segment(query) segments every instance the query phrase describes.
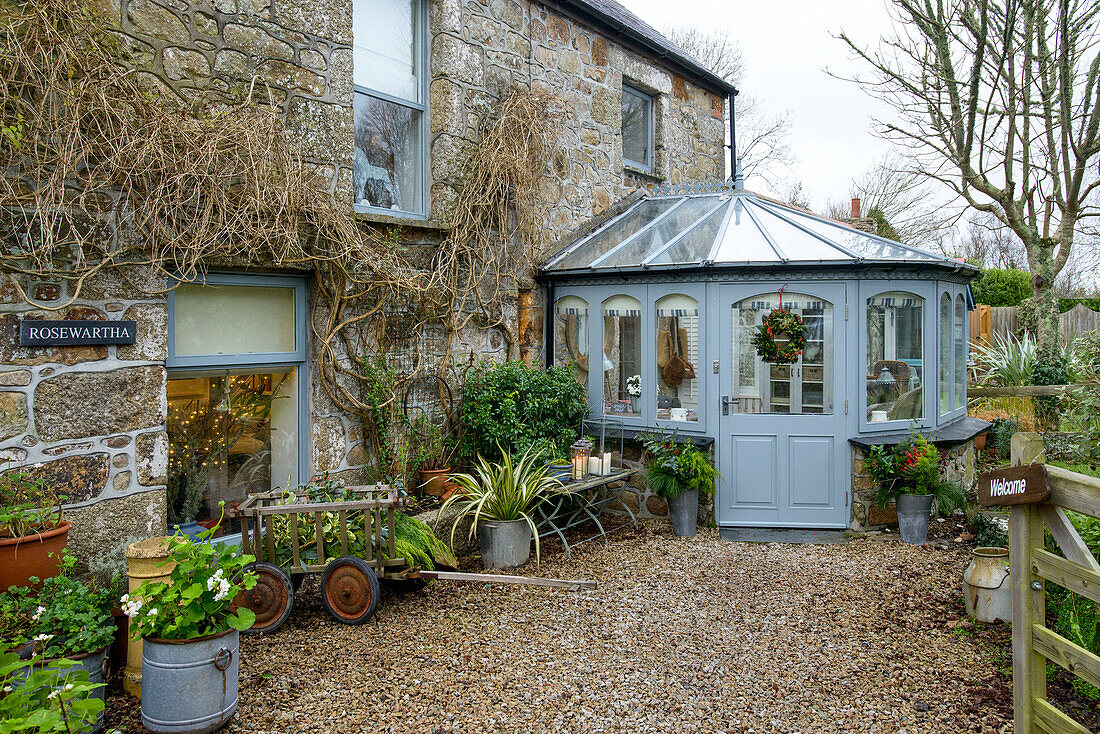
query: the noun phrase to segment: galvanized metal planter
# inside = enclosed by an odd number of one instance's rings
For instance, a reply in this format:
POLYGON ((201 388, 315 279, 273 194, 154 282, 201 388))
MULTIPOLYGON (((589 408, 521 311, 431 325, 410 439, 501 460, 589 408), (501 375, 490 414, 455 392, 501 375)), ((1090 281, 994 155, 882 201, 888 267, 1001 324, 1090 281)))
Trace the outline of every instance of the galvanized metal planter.
POLYGON ((667 501, 674 534, 679 537, 694 537, 697 532, 697 526, 699 495, 699 490, 688 490, 681 493, 667 501))
POLYGON ((932 494, 924 495, 901 494, 897 497, 896 504, 901 539, 908 544, 923 545, 926 541, 931 509, 934 497, 932 494))
POLYGON ((191 640, 168 640, 146 637, 143 644, 142 721, 146 728, 159 734, 203 734, 217 730, 230 720, 238 705, 239 635, 235 629, 191 640))
POLYGON ((493 521, 485 520, 479 521, 477 531, 483 564, 486 568, 493 569, 501 568, 506 569, 519 567, 528 562, 531 553, 532 531, 527 521, 522 519, 510 521, 493 521))

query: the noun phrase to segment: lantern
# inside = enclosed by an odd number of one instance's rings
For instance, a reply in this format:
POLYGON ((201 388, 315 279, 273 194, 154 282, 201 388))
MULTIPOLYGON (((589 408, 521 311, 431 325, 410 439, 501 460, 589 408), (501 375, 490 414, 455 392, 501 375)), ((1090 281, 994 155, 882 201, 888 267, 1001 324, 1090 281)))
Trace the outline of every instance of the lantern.
POLYGON ((588 466, 588 461, 593 444, 588 438, 582 438, 571 445, 572 468, 572 480, 578 480, 583 479, 587 472, 588 466))

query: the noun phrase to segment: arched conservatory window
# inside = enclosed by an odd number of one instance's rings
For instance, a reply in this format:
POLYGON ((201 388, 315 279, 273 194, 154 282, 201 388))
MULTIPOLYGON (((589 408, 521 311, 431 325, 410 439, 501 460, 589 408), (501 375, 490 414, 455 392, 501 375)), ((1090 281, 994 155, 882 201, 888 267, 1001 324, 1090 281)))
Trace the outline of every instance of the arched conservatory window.
POLYGON ((923 396, 924 366, 922 354, 923 342, 923 299, 911 293, 894 291, 874 295, 866 303, 867 334, 866 419, 871 422, 919 419, 923 417, 923 396))
POLYGON ((959 410, 966 406, 967 389, 968 334, 967 323, 967 311, 963 295, 957 295, 955 302, 955 353, 954 357, 955 389, 955 402, 954 409, 959 410))
POLYGON ((642 395, 645 388, 641 362, 642 340, 641 315, 641 304, 637 299, 624 295, 615 295, 603 302, 603 327, 602 360, 604 408, 605 413, 640 418, 642 407, 642 395))
POLYGON ((681 294, 671 294, 656 301, 656 370, 654 378, 656 397, 656 418, 677 421, 698 421, 699 393, 699 380, 697 374, 697 367, 699 360, 699 313, 697 300, 681 294))
POLYGON ((954 377, 954 366, 952 358, 953 319, 951 298, 949 294, 943 293, 940 298, 939 308, 938 391, 938 401, 939 411, 941 415, 949 413, 951 409, 954 377))
POLYGON ((588 352, 588 302, 579 297, 570 295, 558 299, 555 304, 554 313, 554 365, 571 365, 580 384, 586 386, 589 368, 588 352))

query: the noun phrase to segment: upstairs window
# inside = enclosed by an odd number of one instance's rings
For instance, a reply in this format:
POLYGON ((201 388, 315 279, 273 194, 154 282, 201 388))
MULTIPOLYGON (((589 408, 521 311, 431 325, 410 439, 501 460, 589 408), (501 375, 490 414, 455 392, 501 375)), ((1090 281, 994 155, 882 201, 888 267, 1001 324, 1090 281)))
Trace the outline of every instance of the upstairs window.
POLYGON ((353 13, 354 57, 354 138, 353 201, 357 206, 391 211, 407 215, 422 216, 426 213, 426 138, 424 128, 426 117, 423 59, 425 14, 422 0, 354 0, 353 13))
POLYGON ((624 84, 622 90, 622 100, 621 104, 622 116, 623 164, 649 172, 653 168, 653 97, 637 89, 624 84))

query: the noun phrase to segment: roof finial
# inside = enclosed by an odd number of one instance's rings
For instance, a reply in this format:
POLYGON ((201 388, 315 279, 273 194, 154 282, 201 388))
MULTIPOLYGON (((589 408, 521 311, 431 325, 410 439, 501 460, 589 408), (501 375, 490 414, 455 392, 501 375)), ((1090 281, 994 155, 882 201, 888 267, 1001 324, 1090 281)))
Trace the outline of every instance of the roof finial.
POLYGON ((733 173, 733 190, 744 190, 744 181, 741 155, 736 157, 735 170, 733 173))

